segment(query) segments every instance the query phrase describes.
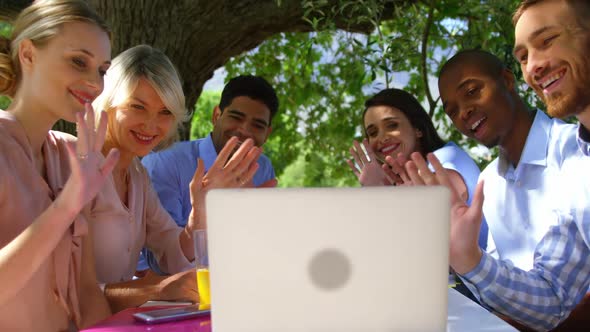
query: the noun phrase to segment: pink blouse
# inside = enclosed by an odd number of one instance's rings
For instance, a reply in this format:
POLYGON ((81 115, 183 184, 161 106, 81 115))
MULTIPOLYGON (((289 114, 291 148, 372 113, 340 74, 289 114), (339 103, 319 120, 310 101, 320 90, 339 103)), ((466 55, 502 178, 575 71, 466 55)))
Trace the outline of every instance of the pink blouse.
POLYGON ((102 190, 90 206, 91 214, 89 218, 93 242, 97 274, 99 283, 114 283, 130 280, 135 273, 140 251, 144 246, 152 250, 158 259, 161 267, 166 271, 172 274, 189 269, 194 266, 186 258, 180 247, 179 238, 182 228, 178 227, 174 221, 162 206, 157 195, 152 186, 148 175, 138 158, 134 158, 128 169, 128 207, 123 204, 118 195, 112 176, 107 181, 102 190))
MULTIPOLYGON (((70 172, 66 145, 75 140, 73 136, 62 133, 50 131, 42 147, 48 182, 39 174, 34 163, 32 150, 24 130, 12 114, 0 110, 0 247, 4 247, 29 226, 42 212, 48 208, 65 184, 70 172)), ((78 216, 49 257, 39 268, 13 298, 0 305, 0 331, 59 331, 67 329, 70 321, 79 323, 80 319, 79 297, 80 273, 82 250, 81 240, 88 230, 86 222, 82 216, 78 216)), ((24 265, 29 262, 20 262, 24 265)))

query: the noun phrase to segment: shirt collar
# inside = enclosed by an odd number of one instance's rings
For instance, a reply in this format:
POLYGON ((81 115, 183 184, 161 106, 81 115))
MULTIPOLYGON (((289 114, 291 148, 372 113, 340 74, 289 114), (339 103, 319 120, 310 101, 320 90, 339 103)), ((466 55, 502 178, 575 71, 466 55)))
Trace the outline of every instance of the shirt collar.
POLYGON ((0 130, 4 133, 8 133, 17 143, 21 147, 28 158, 33 159, 33 152, 28 138, 24 129, 21 124, 12 113, 0 109, 0 130))
MULTIPOLYGON (((551 130, 551 120, 544 112, 537 110, 533 123, 529 131, 518 165, 527 164, 545 166, 547 165, 547 153, 551 130)), ((512 167, 505 156, 501 152, 499 158, 498 171, 500 174, 504 174, 512 167)))
POLYGON ((580 123, 578 126, 577 138, 577 142, 580 149, 584 155, 589 156, 590 156, 590 131, 582 125, 580 123))
POLYGON ((208 136, 203 139, 199 145, 199 157, 203 160, 205 167, 206 171, 208 171, 215 161, 217 157, 217 152, 212 141, 211 132, 208 136))

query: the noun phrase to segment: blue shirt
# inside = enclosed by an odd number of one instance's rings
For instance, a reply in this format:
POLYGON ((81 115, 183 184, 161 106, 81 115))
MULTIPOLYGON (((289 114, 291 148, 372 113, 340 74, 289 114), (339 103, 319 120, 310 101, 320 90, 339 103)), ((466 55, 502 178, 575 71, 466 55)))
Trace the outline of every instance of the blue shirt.
MULTIPOLYGON (((191 141, 178 142, 166 150, 149 154, 142 159, 142 163, 147 170, 153 184, 162 204, 178 225, 182 227, 186 226, 192 207, 190 200, 189 185, 197 168, 197 160, 202 158, 206 171, 214 164, 217 154, 211 136, 211 134, 204 138, 191 141)), ((259 186, 268 181, 275 178, 275 173, 269 158, 262 154, 258 160, 259 167, 253 178, 254 185, 259 186)), ((138 271, 148 268, 143 254, 138 265, 138 271)))
POLYGON ((480 176, 485 182, 483 211, 496 247, 497 254, 500 259, 510 261, 521 269, 528 270, 533 267, 534 250, 549 228, 557 222, 550 209, 554 202, 554 194, 562 184, 559 175, 565 157, 574 155, 577 151, 576 134, 576 125, 565 123, 557 119, 550 119, 543 111, 537 111, 516 168, 502 154, 485 168, 480 176))
POLYGON ((548 230, 535 249, 533 268, 527 271, 514 266, 510 262, 496 259, 484 252, 479 264, 471 271, 462 276, 466 284, 485 306, 510 317, 537 330, 544 331, 552 329, 568 316, 587 291, 590 284, 590 216, 590 177, 587 173, 590 169, 590 145, 588 132, 580 125, 577 137, 578 148, 575 154, 566 158, 563 163, 560 179, 564 181, 553 197, 556 202, 550 214, 555 218, 555 222, 548 230))
MULTIPOLYGON (((445 146, 434 151, 433 153, 439 160, 444 168, 453 170, 461 175, 468 191, 468 197, 467 204, 470 205, 474 195, 480 173, 478 166, 468 154, 454 143, 449 141, 445 146)), ((487 248, 488 236, 488 226, 484 217, 482 221, 479 238, 479 244, 481 248, 485 250, 487 248)))
POLYGON ((579 230, 586 245, 590 247, 590 161, 590 131, 580 125, 578 132, 577 141, 579 148, 579 152, 572 160, 568 160, 564 166, 565 170, 572 174, 568 178, 569 182, 565 184, 563 199, 569 198, 571 202, 567 202, 566 208, 576 221, 579 230), (579 189, 570 192, 570 188, 579 189))

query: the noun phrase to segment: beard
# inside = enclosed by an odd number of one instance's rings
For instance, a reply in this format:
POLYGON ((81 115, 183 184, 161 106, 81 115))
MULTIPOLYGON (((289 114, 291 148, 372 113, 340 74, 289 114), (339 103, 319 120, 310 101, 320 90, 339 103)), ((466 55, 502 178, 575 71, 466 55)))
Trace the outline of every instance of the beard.
MULTIPOLYGON (((542 92, 539 94, 547 107, 547 112, 550 116, 562 119, 565 118, 578 115, 586 109, 590 107, 590 58, 579 53, 573 64, 576 69, 572 68, 573 88, 567 93, 559 92, 551 96, 544 96, 542 92)), ((590 52, 590 30, 585 30, 582 32, 585 36, 582 49, 584 50, 583 54, 590 52)))
POLYGON ((577 83, 571 94, 558 93, 553 96, 548 97, 542 96, 542 98, 547 107, 547 113, 552 117, 563 119, 568 117, 577 115, 586 109, 590 104, 590 94, 588 90, 590 89, 590 79, 585 79, 586 83, 578 84, 577 83))

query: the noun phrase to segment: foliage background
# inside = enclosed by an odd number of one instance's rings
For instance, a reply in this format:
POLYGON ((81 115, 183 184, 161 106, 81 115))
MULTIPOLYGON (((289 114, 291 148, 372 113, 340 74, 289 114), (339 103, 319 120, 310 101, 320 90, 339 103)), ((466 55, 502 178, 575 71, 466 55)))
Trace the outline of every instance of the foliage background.
MULTIPOLYGON (((6 22, 0 21, 0 36, 7 38, 9 38, 11 33, 12 33, 12 25, 6 22)), ((0 96, 0 109, 5 109, 9 106, 10 102, 9 98, 5 96, 0 96)))
MULTIPOLYGON (((394 0, 339 0, 335 5, 327 6, 327 0, 301 0, 305 11, 304 18, 314 32, 281 33, 273 36, 253 50, 230 59, 223 67, 227 79, 240 74, 252 74, 264 76, 276 88, 280 103, 280 112, 273 121, 273 133, 263 148, 272 161, 279 179, 279 185, 284 187, 305 186, 357 186, 357 181, 345 162, 353 139, 362 139, 361 118, 364 100, 386 87, 402 88, 414 94, 425 106, 442 137, 456 142, 472 155, 480 167, 484 167, 497 153, 478 146, 476 142, 467 139, 455 130, 445 115, 438 99, 437 74, 442 64, 458 50, 477 48, 485 49, 499 56, 514 72, 518 80, 522 81, 520 69, 512 56, 513 38, 512 13, 519 0, 418 0, 396 8, 386 5, 394 0), (336 29, 335 21, 343 22, 351 25, 368 24, 373 27, 370 34, 351 33, 336 29)), ((218 101, 221 91, 205 90, 199 97, 193 113, 190 132, 191 139, 207 135, 211 129, 211 112, 218 101)), ((530 90, 521 82, 521 93, 533 108, 541 106, 530 90)), ((7 37, 12 29, 9 24, 0 21, 0 34, 7 37)), ((10 101, 2 96, 0 100, 0 108, 5 109, 10 101)), ((282 0, 275 0, 280 7, 282 0)))
MULTIPOLYGON (((437 74, 442 64, 458 50, 478 48, 490 51, 498 56, 514 71, 517 78, 522 82, 520 69, 512 55, 513 39, 512 13, 519 0, 454 0, 420 1, 395 13, 393 20, 381 21, 383 0, 343 0, 329 11, 324 10, 309 22, 317 32, 307 33, 284 33, 267 40, 254 50, 231 59, 225 66, 228 78, 241 74, 250 73, 265 77, 275 86, 281 102, 280 115, 275 118, 271 137, 265 147, 265 151, 273 161, 281 186, 356 186, 357 182, 345 163, 353 139, 361 139, 361 115, 365 99, 386 87, 402 88, 413 93, 425 106, 442 137, 456 142, 471 154, 482 168, 498 154, 496 150, 489 151, 461 135, 446 117, 438 100, 437 74), (343 32, 335 29, 332 18, 345 12, 349 14, 350 23, 360 20, 370 21, 375 30, 368 35, 343 32)), ((193 121, 194 134, 203 135, 201 123, 210 119, 211 93, 206 93, 199 99, 193 121)), ((541 106, 524 84, 520 84, 522 94, 532 107, 541 106)), ((304 1, 307 15, 316 14, 323 1, 304 1)))

